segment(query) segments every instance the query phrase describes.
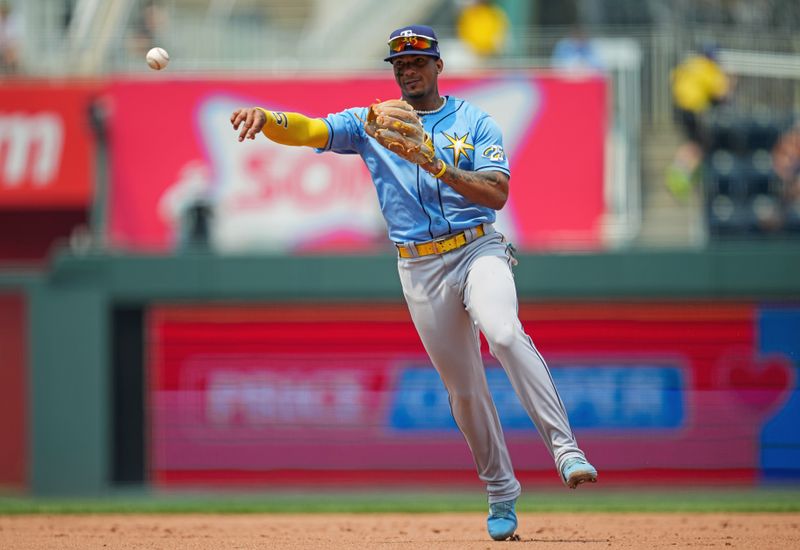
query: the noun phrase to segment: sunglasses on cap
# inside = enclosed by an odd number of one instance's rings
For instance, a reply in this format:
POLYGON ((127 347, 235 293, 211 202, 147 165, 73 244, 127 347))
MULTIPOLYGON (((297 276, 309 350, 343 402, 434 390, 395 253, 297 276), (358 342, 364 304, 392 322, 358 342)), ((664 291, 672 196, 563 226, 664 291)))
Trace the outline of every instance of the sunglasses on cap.
POLYGON ((436 44, 437 40, 428 36, 418 35, 412 35, 408 36, 400 36, 390 39, 388 43, 391 52, 396 53, 406 50, 420 50, 422 51, 431 49, 436 44))

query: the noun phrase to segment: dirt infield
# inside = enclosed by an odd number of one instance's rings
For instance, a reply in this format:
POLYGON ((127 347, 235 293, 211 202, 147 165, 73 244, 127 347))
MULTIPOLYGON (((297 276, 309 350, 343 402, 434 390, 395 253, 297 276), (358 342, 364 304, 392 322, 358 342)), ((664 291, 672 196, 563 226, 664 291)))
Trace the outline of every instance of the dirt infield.
POLYGON ((483 514, 458 514, 262 515, 41 515, 0 517, 0 548, 33 550, 46 549, 227 549, 394 549, 435 550, 442 549, 463 550, 497 548, 502 544, 517 548, 551 548, 560 550, 601 548, 624 549, 663 548, 712 548, 771 549, 794 548, 800 538, 800 514, 678 514, 601 514, 587 513, 565 514, 520 514, 519 542, 492 542, 485 533, 483 514))

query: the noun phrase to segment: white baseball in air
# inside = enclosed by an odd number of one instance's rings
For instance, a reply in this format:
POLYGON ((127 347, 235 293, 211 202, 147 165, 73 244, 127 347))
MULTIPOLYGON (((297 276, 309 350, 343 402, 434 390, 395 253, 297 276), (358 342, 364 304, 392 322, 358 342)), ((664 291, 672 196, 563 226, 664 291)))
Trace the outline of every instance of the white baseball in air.
POLYGON ((154 47, 147 52, 146 56, 146 60, 149 67, 154 70, 162 70, 169 64, 169 55, 167 51, 160 47, 154 47))

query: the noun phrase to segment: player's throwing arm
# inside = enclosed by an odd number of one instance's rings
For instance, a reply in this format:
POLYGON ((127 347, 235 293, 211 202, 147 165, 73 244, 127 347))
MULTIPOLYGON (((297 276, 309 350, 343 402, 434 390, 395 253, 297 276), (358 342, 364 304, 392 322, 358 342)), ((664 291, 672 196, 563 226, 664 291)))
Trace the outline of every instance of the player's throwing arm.
POLYGON ((320 119, 313 119, 299 113, 275 111, 271 111, 258 107, 250 107, 248 108, 240 108, 233 112, 230 119, 234 130, 239 132, 238 140, 242 142, 246 139, 254 140, 258 134, 262 133, 271 140, 284 145, 307 146, 321 148, 326 145, 329 136, 327 125, 320 119))

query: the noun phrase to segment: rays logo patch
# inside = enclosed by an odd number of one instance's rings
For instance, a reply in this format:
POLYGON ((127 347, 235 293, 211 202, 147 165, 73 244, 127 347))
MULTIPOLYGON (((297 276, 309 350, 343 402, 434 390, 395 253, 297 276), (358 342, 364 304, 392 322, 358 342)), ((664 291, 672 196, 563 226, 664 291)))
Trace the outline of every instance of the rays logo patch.
POLYGON ((502 146, 497 145, 493 145, 486 148, 482 153, 482 157, 488 159, 492 161, 501 162, 505 160, 505 154, 502 146))
POLYGON ((453 154, 453 166, 457 166, 462 155, 466 158, 467 161, 471 161, 469 153, 470 150, 474 150, 474 146, 468 143, 469 133, 467 133, 463 136, 458 136, 458 133, 451 136, 443 132, 443 136, 451 143, 443 148, 446 149, 451 149, 453 154))

